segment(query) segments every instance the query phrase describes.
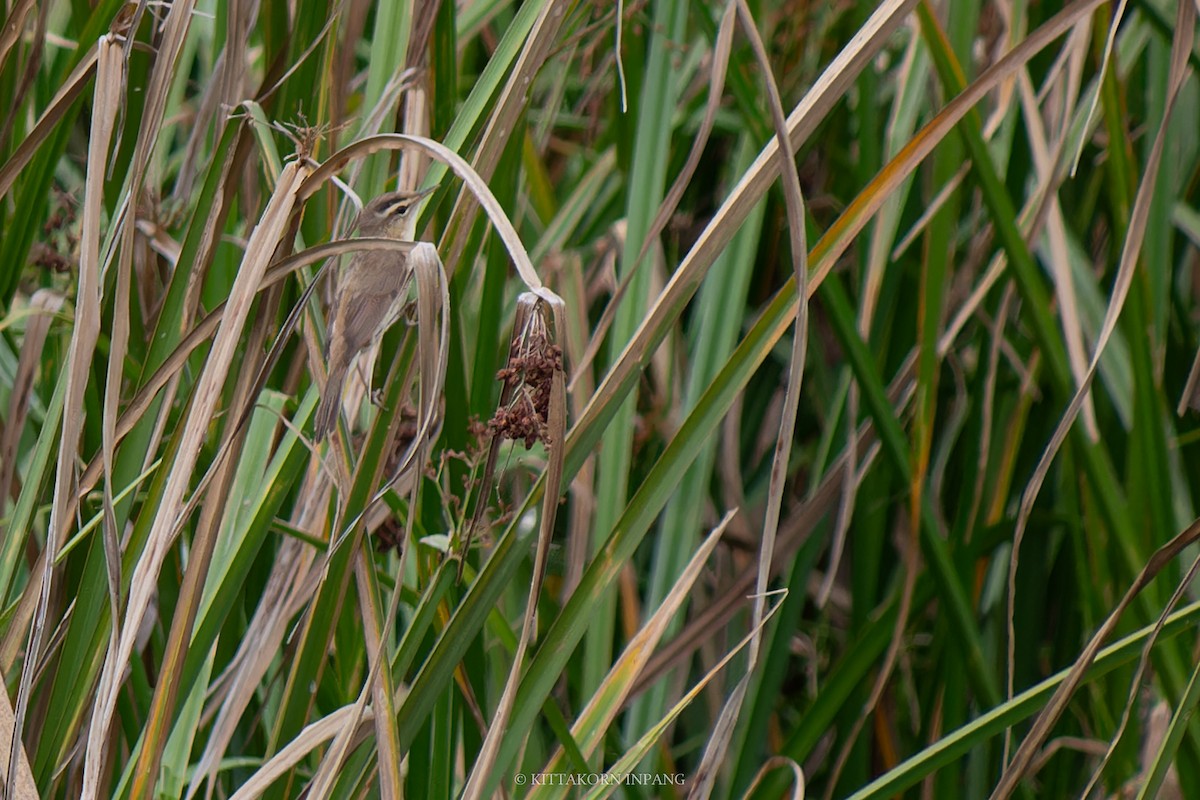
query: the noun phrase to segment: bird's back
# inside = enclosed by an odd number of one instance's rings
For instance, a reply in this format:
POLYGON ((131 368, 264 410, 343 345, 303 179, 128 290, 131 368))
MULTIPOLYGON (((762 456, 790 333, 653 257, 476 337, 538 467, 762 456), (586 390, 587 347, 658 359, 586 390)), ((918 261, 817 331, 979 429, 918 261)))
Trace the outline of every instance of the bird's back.
POLYGON ((402 308, 409 275, 402 256, 381 251, 364 254, 347 267, 343 274, 338 305, 338 324, 352 354, 361 350, 371 343, 372 339, 381 335, 398 318, 402 308))

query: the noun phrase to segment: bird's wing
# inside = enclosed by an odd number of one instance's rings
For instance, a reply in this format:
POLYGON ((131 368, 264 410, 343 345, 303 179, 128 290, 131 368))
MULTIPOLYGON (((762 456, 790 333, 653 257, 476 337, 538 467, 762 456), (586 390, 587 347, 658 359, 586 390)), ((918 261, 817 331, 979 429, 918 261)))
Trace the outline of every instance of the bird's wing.
POLYGON ((348 360, 366 347, 392 323, 399 308, 400 295, 406 291, 411 276, 402 258, 398 260, 385 253, 362 253, 356 256, 343 274, 337 314, 338 333, 345 339, 348 360))
POLYGON ((344 297, 345 305, 339 309, 338 318, 339 332, 343 334, 350 354, 355 354, 366 347, 385 323, 393 321, 388 319, 400 292, 399 287, 383 293, 357 293, 352 297, 344 297))

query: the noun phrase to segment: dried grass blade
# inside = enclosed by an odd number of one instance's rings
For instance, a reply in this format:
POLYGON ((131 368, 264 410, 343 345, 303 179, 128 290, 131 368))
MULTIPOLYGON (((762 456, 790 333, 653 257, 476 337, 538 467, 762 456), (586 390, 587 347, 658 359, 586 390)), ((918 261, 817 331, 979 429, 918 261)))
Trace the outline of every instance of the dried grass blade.
MULTIPOLYGON (((503 439, 497 432, 493 431, 490 436, 475 507, 462 535, 462 541, 457 550, 458 564, 458 580, 462 580, 463 570, 475 532, 482 525, 491 492, 495 482, 495 475, 499 452, 503 439)), ((520 355, 521 339, 518 332, 525 329, 536 310, 536 301, 529 295, 524 293, 518 297, 514 314, 513 331, 505 362, 506 366, 520 355)), ((497 409, 507 409, 511 404, 519 382, 518 376, 513 375, 503 380, 497 409)))
MULTIPOLYGON (((129 299, 134 229, 132 225, 125 225, 125 245, 119 258, 109 351, 101 421, 101 460, 106 478, 103 485, 101 538, 104 552, 110 609, 109 648, 115 648, 118 642, 121 601, 121 560, 120 535, 115 511, 114 490, 112 483, 115 447, 115 427, 124 375, 124 365, 129 339, 129 299)), ((98 83, 104 80, 104 73, 102 68, 97 79, 98 83)))
MULTIPOLYGON (((565 368, 561 360, 552 373, 547 423, 548 439, 548 460, 539 535, 534 565, 531 605, 536 622, 536 601, 540 594, 545 574, 547 558, 555 524, 560 498, 563 492, 564 454, 567 431, 565 368)), ((547 289, 539 295, 551 314, 551 340, 561 353, 560 343, 566 330, 565 303, 547 289)), ((536 624, 533 634, 536 638, 536 624)))
MULTIPOLYGON (((289 537, 281 547, 266 583, 264 598, 246 628, 246 634, 220 683, 224 687, 212 700, 220 704, 203 752, 195 767, 186 797, 193 798, 207 778, 208 796, 212 795, 218 769, 242 715, 271 665, 286 634, 290 618, 307 603, 316 584, 312 567, 316 554, 313 548, 289 537)), ((301 513, 302 519, 315 518, 314 509, 327 505, 328 490, 323 493, 307 492, 310 503, 301 513)))
POLYGON ((17 177, 28 164, 36 152, 47 140, 75 100, 80 96, 97 65, 97 49, 92 47, 68 77, 37 122, 17 147, 13 154, 0 169, 0 196, 6 196, 17 177))
POLYGON ((40 582, 40 596, 21 673, 6 785, 15 785, 20 739, 32 684, 34 668, 39 662, 57 550, 62 544, 72 520, 67 510, 71 505, 85 406, 85 394, 93 355, 100 331, 100 305, 101 283, 100 246, 104 175, 115 122, 115 109, 124 79, 123 62, 116 37, 105 35, 96 46, 99 79, 96 83, 94 107, 99 110, 90 130, 80 249, 79 286, 75 301, 75 326, 70 344, 61 440, 59 445, 53 502, 40 582))
MULTIPOLYGON (((590 329, 586 347, 578 360, 573 364, 572 371, 573 375, 568 387, 568 391, 575 392, 576 381, 589 372, 594 359, 600 352, 626 292, 635 277, 639 274, 638 263, 628 270, 614 289, 599 319, 590 329)), ((620 219, 612 225, 609 236, 612 245, 603 256, 603 266, 600 271, 606 274, 615 272, 617 256, 624 251, 628 227, 626 219, 620 219)))
MULTIPOLYGON (((586 293, 580 259, 577 254, 564 256, 564 267, 556 271, 558 284, 564 296, 564 301, 572 311, 569 326, 561 332, 564 345, 564 364, 571 364, 572 378, 568 381, 569 415, 581 413, 586 398, 594 388, 591 371, 579 369, 577 359, 585 347, 589 325, 586 309, 586 293)), ((593 461, 587 460, 570 482, 567 490, 571 493, 570 519, 566 522, 566 563, 560 597, 568 597, 574 593, 586 565, 596 503, 592 488, 595 478, 593 461)))
MULTIPOLYGON (((141 115, 142 122, 131 163, 133 167, 133 176, 127 201, 137 197, 141 191, 141 183, 148 169, 157 163, 151 157, 157 145, 172 84, 176 79, 176 65, 181 54, 194 13, 195 0, 180 0, 171 4, 164 23, 149 84, 145 91, 145 103, 141 115)), ((127 58, 134 42, 131 35, 126 41, 127 58)), ((155 186, 160 182, 152 179, 155 186)), ((122 94, 122 105, 126 98, 122 94)))
POLYGON ((200 149, 211 130, 220 128, 224 121, 216 123, 218 116, 224 115, 244 97, 243 85, 247 75, 247 50, 250 34, 256 29, 261 3, 254 0, 229 0, 227 13, 229 21, 226 28, 225 43, 213 65, 212 80, 207 86, 198 105, 172 194, 176 201, 191 197, 197 172, 195 166, 200 149))
POLYGON ((859 415, 859 388, 856 380, 851 376, 847 393, 846 418, 850 423, 847 427, 845 478, 837 509, 825 577, 820 586, 815 600, 817 608, 824 609, 833 591, 842 560, 852 520, 859 484, 866 473, 856 463, 858 448, 858 426, 854 424, 859 415))
POLYGON ((382 150, 416 149, 447 165, 466 185, 484 210, 509 254, 523 282, 533 291, 541 290, 542 283, 514 226, 482 176, 458 154, 444 145, 429 138, 403 134, 381 134, 356 141, 331 156, 312 173, 300 188, 299 199, 303 200, 310 196, 350 161, 360 159, 382 150))
MULTIPOLYGON (((240 371, 230 408, 243 408, 242 413, 225 427, 224 440, 210 468, 198 484, 188 505, 180 516, 180 523, 191 516, 192 508, 200 497, 206 498, 192 538, 188 560, 151 704, 143 730, 140 753, 129 793, 132 798, 148 797, 155 787, 170 733, 169 726, 174 714, 181 675, 201 602, 237 467, 237 460, 228 458, 231 453, 240 453, 245 447, 246 423, 262 392, 265 377, 290 331, 285 331, 256 374, 247 369, 240 371), (214 492, 207 489, 210 480, 218 484, 214 492)), ((279 291, 275 290, 273 304, 271 299, 264 300, 245 345, 248 356, 242 365, 249 368, 262 350, 275 314, 260 311, 277 304, 279 291)), ((294 230, 289 232, 289 238, 294 238, 294 230)))
MULTIPOLYGON (((844 482, 865 473, 873 463, 880 450, 873 424, 867 420, 859 425, 854 440, 860 450, 854 454, 844 452, 831 466, 820 483, 802 505, 789 515, 786 527, 780 536, 773 571, 777 573, 787 557, 794 553, 835 505, 844 482), (858 472, 851 472, 856 464, 858 472)), ((651 682, 692 654, 711 636, 711 631, 725 625, 745 604, 758 578, 758 564, 754 563, 746 566, 721 589, 721 593, 705 607, 696 610, 682 631, 654 656, 634 692, 639 694, 651 682)), ((898 416, 902 415, 913 398, 912 367, 915 362, 911 355, 890 388, 889 395, 898 416)))
MULTIPOLYGON (((271 372, 279 363, 291 335, 295 330, 320 277, 327 265, 325 265, 302 293, 277 333, 275 339, 250 384, 240 384, 230 408, 237 409, 232 422, 226 429, 224 440, 208 469, 197 483, 191 497, 177 518, 179 527, 189 518, 207 491, 210 481, 221 474, 232 451, 242 446, 240 435, 251 418, 271 372)), ((265 339, 265 330, 261 316, 255 326, 256 342, 245 351, 251 353, 258 352, 265 339)), ((291 227, 283 241, 290 242, 294 240, 298 227, 299 218, 293 218, 291 227)), ((264 275, 260 289, 266 288, 268 275, 264 275)), ((210 317, 225 307, 223 303, 210 317)), ((178 529, 169 536, 174 539, 178 529)))
POLYGON ((65 298, 61 293, 45 288, 36 291, 29 300, 29 319, 26 324, 4 424, 3 437, 0 441, 0 498, 11 495, 18 448, 32 394, 33 383, 41 363, 42 353, 51 323, 64 304, 65 298))
MULTIPOLYGON (((355 519, 343 526, 345 533, 332 547, 337 547, 404 474, 426 464, 430 447, 441 420, 441 400, 448 363, 450 304, 445 273, 436 249, 430 242, 419 242, 411 250, 407 262, 417 288, 418 364, 417 431, 399 466, 355 519)), ((388 711, 387 719, 376 718, 376 732, 382 745, 379 750, 384 784, 394 792, 384 797, 399 797, 402 754, 392 706, 393 691, 387 656, 381 653, 372 663, 367 679, 350 716, 324 759, 311 789, 313 796, 324 796, 340 773, 342 763, 355 739, 357 728, 368 697, 372 696, 388 711)), ((407 561, 415 545, 413 530, 421 484, 420 478, 413 481, 410 494, 410 508, 397 576, 405 575, 407 561)), ((380 631, 393 630, 401 592, 401 577, 394 590, 387 617, 380 631)), ((375 643, 367 642, 369 652, 375 643)))
MULTIPOLYGON (((44 55, 47 23, 50 10, 50 3, 40 3, 37 17, 29 49, 26 55, 23 73, 15 92, 6 98, 10 109, 18 109, 23 107, 27 97, 37 78, 44 55)), ((12 42, 19 37, 24 25, 24 20, 17 17, 24 17, 29 4, 22 2, 18 2, 0 34, 0 68, 1 70, 12 42), (7 39, 11 32, 13 39, 7 39), (11 24, 13 29, 7 28, 11 24)), ((0 128, 0 151, 6 149, 18 114, 10 113, 0 128)))
MULTIPOLYGON (((382 798, 400 798, 402 794, 399 741, 393 709, 393 691, 389 659, 386 651, 384 634, 394 626, 393 614, 389 613, 387 622, 381 626, 375 606, 378 588, 364 552, 360 550, 355 556, 355 574, 363 617, 364 633, 369 637, 366 648, 370 665, 367 678, 355 704, 344 708, 340 727, 316 774, 306 790, 311 797, 328 797, 342 770, 343 764, 357 733, 369 697, 373 700, 372 711, 383 711, 373 715, 379 764, 380 793, 382 798)), ((399 599, 402 579, 398 581, 392 598, 399 599)), ((403 570, 398 570, 397 575, 403 576, 403 570)), ((402 553, 412 548, 405 546, 402 553)), ((393 601, 392 609, 399 605, 393 601)))
MULTIPOLYGON (((354 706, 344 706, 305 727, 302 732, 283 747, 254 773, 232 796, 229 800, 251 800, 260 796, 278 779, 295 767, 305 757, 345 727, 346 719, 354 713, 354 706)), ((373 713, 368 709, 367 714, 373 713)))
MULTIPOLYGON (((659 607, 631 639, 583 710, 579 714, 571 728, 572 736, 585 756, 589 756, 602 741, 604 733, 620 711, 673 617, 681 606, 738 509, 731 509, 700 545, 659 607)), ((561 746, 542 770, 543 774, 562 772, 564 768, 564 753, 561 746)), ((529 797, 540 796, 536 787, 529 797)))
MULTIPOLYGON (((1065 135, 1056 136, 1054 145, 1049 141, 1036 102, 1032 85, 1027 70, 1022 70, 1018 77, 1018 88, 1039 188, 1034 197, 1044 198, 1049 265, 1053 277, 1070 369, 1078 385, 1087 372, 1087 359, 1079 305, 1071 273, 1066 221, 1056 195, 1051 189, 1059 185, 1058 165, 1066 139, 1065 135)), ((1089 393, 1082 409, 1085 428, 1092 441, 1099 441, 1099 430, 1092 401, 1089 393)))
MULTIPOLYGON (((15 800, 37 800, 39 794, 25 747, 21 743, 16 754, 19 759, 15 767, 10 762, 6 765, 0 761, 0 767, 7 777, 5 787, 13 787, 11 797, 15 800)), ((0 741, 6 740, 16 735, 15 715, 7 690, 0 689, 0 741)), ((19 742, 19 737, 13 740, 19 742)), ((5 758, 12 758, 11 754, 5 758)), ((7 798, 8 793, 4 793, 7 798)))
MULTIPOLYGON (((1104 50, 1100 62, 1100 72, 1096 79, 1097 86, 1105 79, 1107 71, 1111 68, 1116 40, 1117 31, 1123 19, 1128 0, 1119 0, 1106 36, 1104 50)), ((1075 175, 1086 142, 1083 138, 1079 140, 1071 170, 1071 176, 1075 175)), ((1089 127, 1099 102, 1100 94, 1098 91, 1093 97, 1084 128, 1089 127)), ((1182 5, 1187 1, 1185 0, 1177 5, 1182 5)))
MULTIPOLYGON (((387 617, 381 626, 376 610, 375 601, 378 591, 377 581, 373 572, 374 564, 365 551, 361 550, 357 556, 355 569, 359 584, 360 605, 363 610, 364 633, 370 638, 366 645, 371 667, 366 686, 370 688, 373 710, 379 712, 374 715, 380 789, 382 798, 399 798, 403 796, 402 768, 403 754, 400 745, 394 705, 395 689, 390 668, 389 651, 387 647, 387 632, 393 630, 401 593, 404 570, 399 570, 387 617)), ((405 550, 413 549, 406 544, 405 550)))
MULTIPOLYGON (((787 213, 793 271, 799 297, 785 405, 772 471, 763 547, 760 567, 769 567, 780 510, 783 485, 786 475, 804 369, 807 346, 808 249, 805 222, 805 207, 798 174, 777 84, 763 43, 745 0, 737 0, 737 10, 740 22, 751 41, 758 65, 763 72, 779 150, 779 160, 787 213)), ((755 615, 756 622, 761 620, 765 608, 766 574, 764 569, 760 574, 760 585, 756 588, 760 598, 755 615)), ((751 653, 757 649, 757 643, 751 643, 751 653)))
MULTIPOLYGON (((706 227, 600 385, 574 426, 574 436, 591 435, 591 429, 603 422, 615 396, 625 393, 636 371, 668 331, 669 323, 682 311, 715 258, 775 177, 777 143, 773 137, 706 227)), ((810 296, 817 289, 838 258, 890 194, 889 188, 905 179, 976 103, 1020 66, 1085 17, 1102 0, 1076 0, 1046 22, 985 71, 965 91, 949 103, 871 182, 815 245, 809 259, 813 266, 808 286, 810 296)), ((900 14, 911 9, 911 3, 888 3, 879 8, 848 47, 834 61, 788 119, 792 144, 803 141, 831 102, 826 93, 843 87, 852 80, 899 22, 900 14)), ((790 294, 795 288, 791 283, 782 290, 790 294)))
MULTIPOLYGON (((103 509, 104 522, 102 534, 108 577, 112 620, 119 620, 120 596, 120 550, 112 482, 116 438, 116 424, 124 375, 124 364, 127 353, 130 330, 129 297, 131 288, 132 252, 134 245, 134 226, 126 225, 124 243, 118 262, 118 269, 102 415, 102 449, 101 458, 104 472, 103 509)), ((116 633, 115 622, 111 632, 116 633)), ((103 80, 102 72, 98 80, 103 80)))
MULTIPOLYGON (((1183 598, 1184 594, 1192 585, 1200 567, 1200 558, 1194 558, 1191 565, 1185 573, 1158 617, 1142 648, 1118 725, 1099 764, 1095 769, 1081 797, 1090 797, 1121 741, 1133 712, 1142 696, 1143 682, 1149 662, 1150 654, 1158 639, 1168 619, 1183 598)), ((1142 785, 1139 799, 1147 797, 1148 781, 1142 785)), ((1186 711, 1182 707, 1176 709, 1176 718, 1186 711)), ((1154 790, 1148 796, 1159 797, 1158 792, 1154 790)))
MULTIPOLYGON (((215 333, 224 317, 226 303, 219 304, 188 332, 162 364, 145 382, 128 404, 115 425, 115 442, 119 443, 134 427, 149 408, 157 395, 184 367, 189 356, 215 333)), ((415 243, 381 238, 355 238, 318 245, 274 262, 262 279, 260 291, 270 288, 304 266, 358 250, 410 252, 415 243)), ((99 478, 102 462, 94 460, 88 464, 79 481, 79 497, 92 490, 99 478)), ((327 267, 323 266, 303 293, 297 307, 302 309, 327 267)), ((300 314, 294 313, 284 324, 278 338, 282 344, 298 320, 300 314)), ((273 350, 265 368, 260 371, 260 377, 277 362, 280 351, 273 350)), ((243 418, 251 409, 242 409, 243 418)))
POLYGON ((1175 412, 1181 417, 1189 408, 1200 411, 1200 350, 1195 357, 1185 386, 1175 412))
MULTIPOLYGON (((9 519, 0 556, 3 560, 3 589, 5 597, 10 593, 17 566, 28 540, 35 505, 41 500, 40 486, 49 470, 53 455, 57 454, 59 442, 58 432, 66 393, 66 381, 60 379, 55 388, 26 473, 22 491, 9 519)), ((44 548, 31 570, 29 579, 15 609, 10 609, 7 627, 0 645, 0 666, 7 670, 28 652, 25 633, 40 601, 40 582, 48 561, 44 548)))
POLYGON ((4 65, 12 46, 19 40, 24 29, 26 15, 33 7, 33 0, 19 0, 12 6, 0 29, 0 70, 4 65))
MULTIPOLYGON (((136 236, 136 212, 129 212, 131 206, 136 208, 147 166, 161 126, 166 97, 190 13, 189 8, 184 12, 183 33, 175 30, 179 25, 179 14, 168 19, 168 31, 155 61, 145 108, 131 163, 132 167, 116 218, 119 225, 121 242, 117 260, 117 275, 101 423, 101 458, 106 479, 103 490, 103 516, 102 537, 107 573, 111 623, 109 649, 113 649, 118 645, 121 598, 121 556, 112 482, 115 448, 115 430, 129 337, 129 301, 133 255, 136 236)), ((122 70, 119 82, 109 90, 120 99, 116 107, 104 106, 105 112, 117 114, 113 151, 121 150, 121 131, 128 91, 122 70)), ((127 67, 141 5, 123 40, 122 66, 127 67)), ((97 76, 97 86, 115 77, 106 75, 102 64, 97 76)), ((116 25, 124 26, 123 14, 116 25)))
MULTIPOLYGON (((1014 691, 1012 676, 1015 657, 1015 621, 1016 575, 1021 545, 1034 504, 1055 459, 1084 403, 1096 374, 1101 357, 1113 333, 1132 284, 1162 158, 1170 118, 1187 74, 1187 58, 1191 51, 1194 34, 1196 7, 1185 2, 1179 3, 1168 76, 1168 90, 1161 124, 1156 135, 1135 200, 1129 226, 1104 320, 1086 373, 1045 450, 1022 496, 1010 555, 1007 587, 1008 699, 1012 698, 1014 691)), ((1041 744, 1033 730, 1027 736, 992 796, 998 798, 1009 796, 1031 762, 1033 753, 1041 744)))
MULTIPOLYGON (((1120 601, 1093 636, 1035 720, 1030 730, 990 796, 990 800, 1000 800, 1011 796, 1040 750, 1042 744, 1066 708, 1089 668, 1095 660, 1103 644, 1115 630, 1124 612, 1143 589, 1186 548, 1200 540, 1200 520, 1197 520, 1154 553, 1120 601)), ((1155 625, 1155 632, 1161 627, 1167 616, 1165 612, 1155 625)))
MULTIPOLYGON (((669 321, 678 315, 695 292, 717 255, 723 251, 751 210, 779 175, 778 140, 772 137, 702 232, 696 243, 673 274, 669 282, 596 391, 576 426, 596 424, 600 409, 613 407, 613 396, 619 393, 666 333, 669 321)), ((845 49, 839 53, 787 119, 789 140, 795 148, 812 132, 912 8, 916 0, 894 0, 880 5, 845 49)), ((815 285, 822 276, 814 276, 815 285)))
MULTIPOLYGON (((485 183, 492 177, 504 149, 522 111, 526 106, 530 88, 557 41, 557 35, 568 10, 574 4, 566 0, 546 0, 533 24, 524 45, 497 101, 493 112, 480 138, 480 145, 470 169, 485 183)), ((447 255, 446 261, 454 268, 460 256, 473 222, 474 206, 461 194, 452 212, 448 229, 457 233, 452 243, 447 246, 443 242, 443 250, 447 255)), ((471 191, 477 200, 481 199, 479 192, 471 191)))
POLYGON ((628 281, 674 213, 695 172, 709 139, 722 99, 735 28, 737 5, 737 0, 728 0, 722 16, 713 50, 708 94, 703 117, 684 166, 668 191, 648 231, 633 268, 628 271, 623 281, 628 281))
MULTIPOLYGON (((182 49, 192 15, 194 0, 172 4, 167 17, 148 87, 126 192, 122 196, 123 210, 117 215, 123 225, 106 385, 102 413, 102 460, 105 473, 112 477, 115 449, 115 430, 129 337, 129 301, 133 253, 136 235, 136 212, 129 210, 135 208, 160 131, 171 85, 175 78, 175 66, 182 49)), ((110 651, 118 645, 121 597, 120 550, 111 480, 105 480, 103 496, 104 525, 102 531, 111 606, 110 651)), ((108 91, 120 98, 119 105, 101 107, 123 118, 127 99, 123 68, 119 78, 108 91)), ((140 5, 124 43, 122 66, 127 65, 137 24, 136 17, 144 7, 140 5)), ((97 76, 97 86, 118 76, 106 75, 102 64, 97 76)), ((119 151, 122 144, 118 126, 113 150, 119 151)))
MULTIPOLYGON (((770 593, 779 598, 779 602, 769 608, 762 619, 726 654, 668 712, 658 723, 653 726, 639 739, 637 743, 610 767, 607 773, 613 775, 632 772, 665 730, 699 694, 754 637, 761 635, 761 630, 781 606, 786 595, 786 589, 770 593)), ((608 797, 618 784, 614 782, 597 781, 596 785, 585 797, 589 799, 608 797)), ((692 793, 696 786, 705 784, 707 780, 703 774, 693 775, 692 793)))
POLYGON ((772 756, 766 760, 755 776, 745 793, 744 797, 751 797, 766 776, 775 769, 786 768, 791 770, 793 774, 793 786, 791 797, 795 800, 803 800, 805 796, 806 785, 803 770, 794 760, 781 756, 772 756))
POLYGON ((761 641, 759 633, 766 609, 766 599, 796 423, 807 350, 808 326, 808 250, 803 197, 778 87, 763 43, 754 20, 744 0, 736 0, 738 21, 749 39, 759 68, 764 77, 778 148, 778 158, 786 203, 794 274, 799 300, 797 307, 787 384, 770 475, 762 538, 760 545, 752 622, 756 634, 750 639, 746 672, 726 702, 707 745, 698 771, 700 776, 689 791, 689 797, 708 797, 714 786, 717 765, 723 762, 744 697, 757 664, 761 641))
MULTIPOLYGON (((545 441, 548 451, 548 462, 545 488, 531 583, 520 636, 505 686, 463 794, 464 800, 475 800, 487 796, 491 783, 490 779, 517 695, 525 654, 530 643, 536 638, 537 604, 545 575, 546 563, 562 488, 564 449, 566 433, 566 393, 564 371, 560 359, 552 370, 545 441)), ((556 342, 565 328, 564 302, 548 290, 543 290, 532 311, 531 323, 537 323, 547 310, 551 316, 551 323, 541 335, 549 342, 556 342), (536 307, 545 302, 545 310, 536 307)), ((486 496, 481 496, 480 505, 486 504, 486 496)), ((523 334, 515 331, 514 340, 523 334)), ((534 391, 540 391, 544 387, 534 387, 534 391)), ((529 333, 530 340, 538 335, 529 333)))
POLYGON ((418 326, 418 362, 420 366, 417 433, 415 439, 419 449, 427 448, 431 434, 441 419, 441 400, 448 363, 451 312, 447 281, 442 262, 434 245, 427 242, 421 242, 414 247, 408 259, 417 290, 418 326))
MULTIPOLYGON (((251 236, 231 291, 229 305, 193 395, 189 413, 182 432, 178 454, 166 482, 161 503, 163 510, 181 508, 197 460, 249 312, 270 259, 287 225, 301 185, 309 169, 300 161, 287 164, 280 176, 276 189, 251 236)), ((120 676, 132 652, 136 632, 148 608, 150 597, 177 524, 175 515, 161 512, 152 524, 145 549, 134 569, 128 607, 118 648, 107 654, 102 672, 86 750, 83 793, 85 800, 93 799, 98 791, 106 741, 120 687, 120 676)))
MULTIPOLYGON (((430 445, 440 427, 442 415, 440 401, 448 366, 450 301, 448 284, 440 258, 434 245, 428 242, 417 242, 409 254, 407 265, 413 272, 417 289, 418 327, 419 394, 416 432, 411 445, 400 460, 398 466, 356 518, 342 528, 348 533, 414 465, 423 465, 430 445), (439 320, 436 333, 433 325, 435 317, 439 320)), ((337 547, 344 540, 340 538, 332 547, 337 547)))

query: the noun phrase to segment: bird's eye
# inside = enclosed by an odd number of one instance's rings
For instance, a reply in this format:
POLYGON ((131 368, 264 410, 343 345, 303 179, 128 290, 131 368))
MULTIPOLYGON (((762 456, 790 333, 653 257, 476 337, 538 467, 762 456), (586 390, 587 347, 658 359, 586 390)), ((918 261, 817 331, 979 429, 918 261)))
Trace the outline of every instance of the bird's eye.
POLYGON ((409 201, 404 200, 392 204, 383 209, 384 217, 405 217, 411 207, 409 201))

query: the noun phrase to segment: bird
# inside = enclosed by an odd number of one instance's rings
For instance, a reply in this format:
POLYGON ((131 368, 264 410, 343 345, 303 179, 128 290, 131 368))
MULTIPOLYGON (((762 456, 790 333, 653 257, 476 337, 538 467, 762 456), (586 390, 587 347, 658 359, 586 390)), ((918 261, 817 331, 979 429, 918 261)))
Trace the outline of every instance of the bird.
MULTIPOLYGON (((323 440, 336 425, 345 380, 352 362, 359 353, 378 340, 399 317, 404 308, 409 277, 405 252, 378 251, 358 251, 343 270, 330 314, 329 332, 326 343, 327 379, 314 418, 314 434, 317 441, 323 440)), ((361 236, 413 241, 415 233, 416 219, 415 206, 438 187, 434 186, 420 191, 398 191, 379 195, 364 206, 354 224, 361 236)))

